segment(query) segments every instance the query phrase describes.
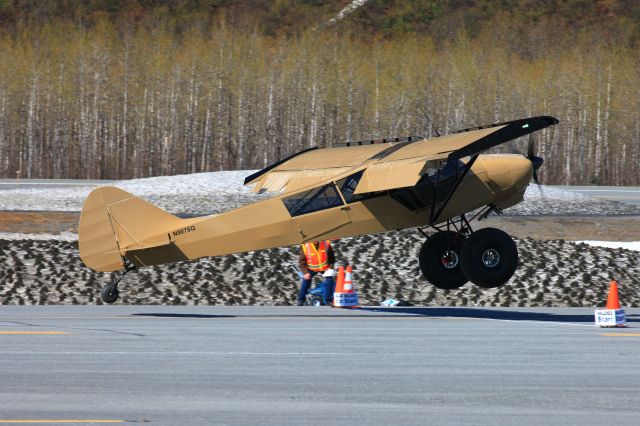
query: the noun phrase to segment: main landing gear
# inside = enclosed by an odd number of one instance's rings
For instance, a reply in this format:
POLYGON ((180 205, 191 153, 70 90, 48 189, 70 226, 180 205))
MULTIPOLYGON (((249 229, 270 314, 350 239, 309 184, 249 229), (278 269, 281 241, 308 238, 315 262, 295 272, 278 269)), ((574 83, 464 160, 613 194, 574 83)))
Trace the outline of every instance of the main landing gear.
POLYGON ((121 280, 127 273, 136 269, 136 267, 129 262, 129 261, 125 259, 125 269, 120 275, 116 277, 112 283, 107 285, 102 288, 101 293, 101 297, 104 302, 108 304, 112 304, 117 301, 119 297, 118 284, 121 280))
POLYGON ((494 228, 483 228, 473 233, 468 222, 463 216, 458 222, 447 221, 447 231, 436 227, 437 232, 429 236, 421 248, 419 255, 419 264, 424 277, 435 286, 442 289, 450 290, 460 287, 469 281, 483 288, 491 288, 498 287, 506 283, 513 276, 518 264, 518 253, 516 245, 512 238, 504 231, 494 228), (451 230, 452 225, 455 230, 451 230))
POLYGON ((468 280, 461 267, 461 247, 465 236, 460 233, 452 231, 439 231, 427 239, 420 250, 419 257, 420 269, 427 280, 437 287, 443 289, 455 289, 465 284, 468 280))

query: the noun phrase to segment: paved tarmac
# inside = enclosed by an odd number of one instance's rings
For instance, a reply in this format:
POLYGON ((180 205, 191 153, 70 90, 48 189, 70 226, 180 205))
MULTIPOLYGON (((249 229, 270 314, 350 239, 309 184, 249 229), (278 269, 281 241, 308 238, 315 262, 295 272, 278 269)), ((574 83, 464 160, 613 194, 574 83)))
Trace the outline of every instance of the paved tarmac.
POLYGON ((616 201, 627 204, 640 205, 640 187, 620 186, 552 186, 552 187, 584 194, 594 198, 610 201, 616 201))
POLYGON ((69 424, 142 423, 165 425, 296 425, 329 424, 406 425, 639 425, 640 415, 640 309, 628 309, 629 328, 603 329, 594 327, 592 309, 462 308, 370 308, 354 311, 306 307, 45 306, 0 306, 0 425, 34 419, 33 425, 65 421, 69 424))
POLYGON ((90 186, 107 185, 115 181, 103 180, 94 180, 72 179, 18 179, 20 180, 12 179, 0 179, 0 190, 24 188, 63 188, 67 187, 90 186))

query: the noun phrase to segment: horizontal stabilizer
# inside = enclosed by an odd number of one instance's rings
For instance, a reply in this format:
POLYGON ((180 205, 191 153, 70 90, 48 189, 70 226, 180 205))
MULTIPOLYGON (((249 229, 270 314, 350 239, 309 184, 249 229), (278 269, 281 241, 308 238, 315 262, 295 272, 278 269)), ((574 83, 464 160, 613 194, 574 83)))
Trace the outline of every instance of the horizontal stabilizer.
POLYGON ((181 220, 167 212, 121 189, 107 186, 98 188, 92 191, 84 203, 80 218, 78 237, 80 257, 87 266, 97 271, 105 272, 116 271, 124 268, 123 257, 127 251, 142 249, 170 244, 168 230, 180 227, 181 220))

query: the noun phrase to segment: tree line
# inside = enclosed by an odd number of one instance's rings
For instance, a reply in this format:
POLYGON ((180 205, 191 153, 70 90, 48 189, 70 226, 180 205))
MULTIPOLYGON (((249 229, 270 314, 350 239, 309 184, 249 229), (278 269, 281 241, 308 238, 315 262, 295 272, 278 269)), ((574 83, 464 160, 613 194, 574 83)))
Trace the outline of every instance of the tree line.
MULTIPOLYGON (((363 37, 341 28, 309 28, 297 34, 269 35, 250 27, 236 26, 220 19, 206 29, 187 29, 179 34, 163 25, 122 27, 107 19, 98 19, 91 28, 63 21, 18 29, 0 36, 0 177, 121 179, 219 170, 260 168, 310 146, 326 147, 346 141, 410 135, 435 136, 434 132, 415 102, 421 103, 442 135, 464 128, 542 114, 555 115, 562 123, 538 133, 538 154, 546 159, 540 174, 544 183, 640 185, 640 51, 631 44, 614 44, 594 31, 582 31, 558 41, 543 33, 529 45, 512 36, 509 21, 499 21, 471 36, 462 27, 449 39, 435 39, 427 34, 406 34, 392 38, 363 37)), ((499 149, 525 153, 524 140, 499 149)))

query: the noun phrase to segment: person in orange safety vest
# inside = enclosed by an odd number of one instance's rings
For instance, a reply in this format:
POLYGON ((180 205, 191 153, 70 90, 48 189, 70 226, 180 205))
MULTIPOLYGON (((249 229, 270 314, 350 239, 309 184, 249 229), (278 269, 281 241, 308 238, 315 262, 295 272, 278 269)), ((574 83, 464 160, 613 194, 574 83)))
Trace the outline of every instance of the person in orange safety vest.
MULTIPOLYGON (((318 273, 322 273, 328 269, 332 269, 335 262, 335 257, 333 249, 329 240, 319 241, 301 244, 299 260, 299 268, 302 273, 301 286, 298 296, 297 301, 298 306, 303 305, 311 283, 313 276, 318 273)), ((324 296, 327 302, 332 300, 335 283, 331 277, 326 277, 325 281, 327 292, 324 296)))

